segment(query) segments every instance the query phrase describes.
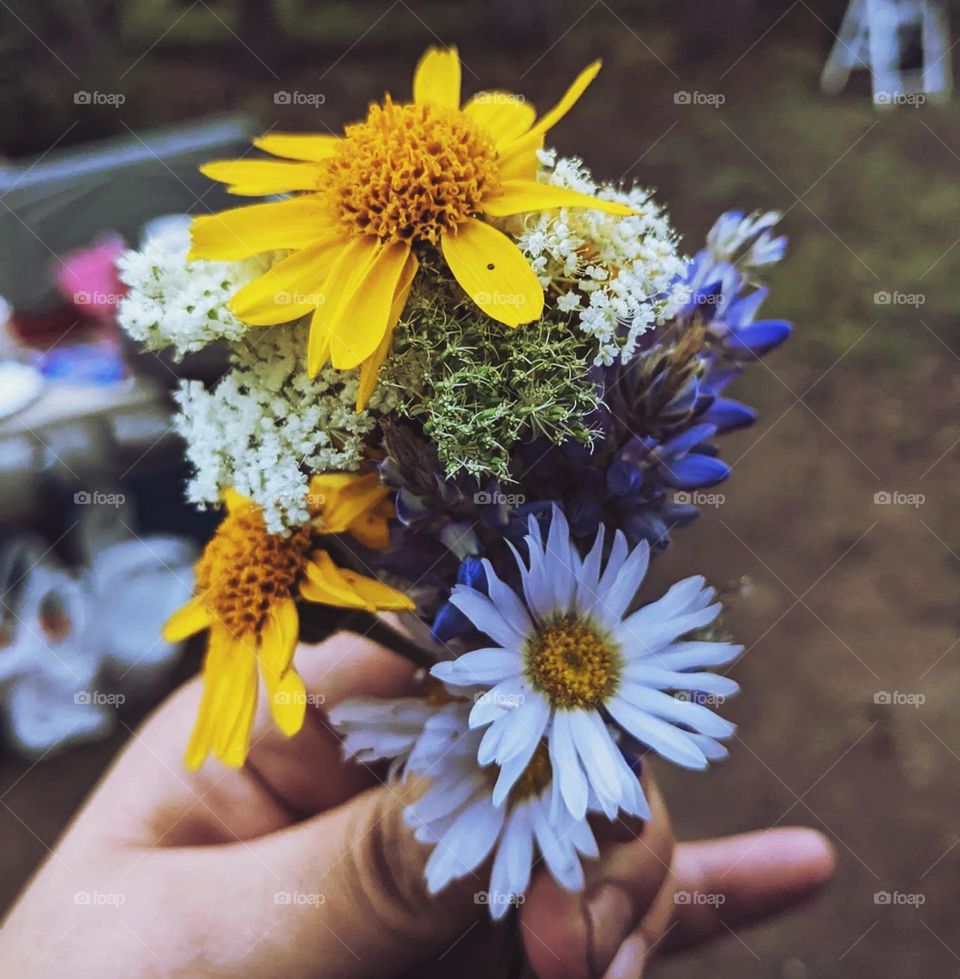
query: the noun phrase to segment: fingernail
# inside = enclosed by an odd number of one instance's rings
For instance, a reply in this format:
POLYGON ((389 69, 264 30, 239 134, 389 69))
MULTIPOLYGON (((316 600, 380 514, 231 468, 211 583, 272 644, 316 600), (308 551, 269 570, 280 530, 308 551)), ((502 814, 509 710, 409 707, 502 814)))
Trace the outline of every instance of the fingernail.
POLYGON ((603 974, 634 925, 636 914, 634 903, 629 894, 619 885, 610 882, 602 884, 588 899, 587 906, 590 930, 590 964, 595 975, 603 974))
POLYGON ((603 979, 641 979, 645 968, 648 948, 646 940, 640 935, 631 935, 621 945, 609 967, 603 975, 603 979))

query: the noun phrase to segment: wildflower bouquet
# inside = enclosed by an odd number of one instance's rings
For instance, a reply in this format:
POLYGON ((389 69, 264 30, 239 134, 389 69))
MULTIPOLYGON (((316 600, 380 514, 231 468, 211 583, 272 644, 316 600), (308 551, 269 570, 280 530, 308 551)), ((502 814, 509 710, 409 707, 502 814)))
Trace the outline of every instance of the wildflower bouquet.
POLYGON ((212 754, 229 766, 244 763, 261 682, 277 727, 292 736, 303 723, 308 695, 294 665, 297 643, 346 628, 369 633, 423 669, 422 695, 389 701, 350 700, 331 711, 347 755, 363 763, 389 762, 391 777, 426 776, 431 785, 405 813, 415 838, 433 847, 425 873, 432 893, 493 859, 488 908, 498 918, 526 890, 538 853, 558 882, 574 891, 583 885, 582 859, 598 855, 589 818, 650 815, 639 777, 640 758, 649 750, 692 770, 724 757, 733 726, 703 702, 735 694, 738 685, 720 671, 742 651, 720 632, 715 591, 699 576, 680 581, 659 597, 639 594, 651 556, 666 546, 672 530, 693 520, 700 492, 730 475, 711 440, 755 420, 752 410, 722 394, 744 367, 786 339, 789 324, 755 318, 766 292, 759 275, 784 254, 774 214, 724 214, 692 261, 682 256, 667 217, 647 191, 597 182, 581 161, 544 148, 548 133, 576 103, 600 69, 595 63, 541 116, 519 96, 492 90, 461 101, 460 64, 455 50, 429 50, 415 70, 412 101, 383 100, 339 136, 269 133, 255 142, 267 156, 209 163, 203 171, 239 196, 267 199, 193 220, 189 236, 169 227, 120 260, 129 293, 119 313, 126 330, 149 347, 182 355, 216 342, 228 346, 231 366, 212 389, 186 380, 177 393, 179 427, 195 472, 188 493, 198 506, 224 504, 227 513, 196 568, 196 595, 166 625, 169 640, 207 632, 203 698, 186 757, 193 768, 212 754))

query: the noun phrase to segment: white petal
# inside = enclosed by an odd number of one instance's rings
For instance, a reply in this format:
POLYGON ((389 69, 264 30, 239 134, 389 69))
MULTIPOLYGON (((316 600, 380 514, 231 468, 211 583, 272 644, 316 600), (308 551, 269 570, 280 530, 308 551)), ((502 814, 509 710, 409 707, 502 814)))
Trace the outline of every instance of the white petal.
POLYGON ((494 642, 504 647, 511 647, 523 643, 526 634, 520 632, 509 623, 491 599, 474 589, 457 584, 450 598, 450 602, 464 614, 478 630, 489 636, 494 642))
POLYGON ((550 578, 553 585, 554 608, 565 612, 572 608, 577 589, 577 574, 580 569, 580 561, 572 546, 568 524, 562 509, 554 503, 551 513, 551 519, 545 551, 545 566, 551 570, 550 578))
POLYGON ((447 816, 460 808, 470 797, 477 786, 470 780, 457 777, 446 777, 433 783, 424 794, 408 807, 404 814, 412 820, 409 825, 417 825, 421 823, 430 823, 447 816))
POLYGON ((605 704, 611 715, 623 728, 627 733, 648 746, 668 760, 683 767, 701 770, 708 766, 706 755, 691 740, 689 735, 664 721, 653 717, 619 697, 613 697, 605 704))
POLYGON ((647 571, 649 560, 649 546, 644 540, 630 555, 621 568, 617 576, 602 594, 599 603, 607 627, 611 628, 620 621, 636 595, 647 571))
POLYGON ((538 732, 528 731, 529 739, 522 750, 513 755, 502 763, 499 775, 493 791, 493 800, 495 805, 500 805, 505 801, 510 790, 525 770, 531 759, 538 745, 549 715, 549 711, 543 718, 543 725, 538 732))
POLYGON ((619 754, 619 750, 599 715, 593 710, 573 710, 568 712, 568 722, 571 734, 590 786, 599 798, 615 806, 619 804, 621 790, 615 755, 619 754))
POLYGON ((698 734, 690 734, 689 737, 704 753, 710 762, 725 760, 729 756, 729 751, 724 745, 714 739, 704 735, 698 734))
POLYGON ((577 755, 569 722, 568 712, 564 710, 556 710, 549 736, 549 750, 554 779, 558 782, 560 792, 567 809, 574 820, 582 820, 586 814, 588 799, 588 784, 577 755))
POLYGON ((740 645, 705 641, 687 641, 674 644, 649 658, 649 662, 653 665, 677 671, 705 667, 727 665, 737 658, 743 651, 744 647, 740 645))
POLYGON ((698 691, 723 697, 732 696, 739 692, 739 685, 729 677, 705 672, 678 672, 666 669, 660 666, 650 665, 650 658, 644 658, 631 663, 622 670, 622 679, 647 686, 653 689, 668 690, 698 691))
POLYGON ((524 604, 514 590, 502 581, 496 574, 489 560, 483 559, 482 563, 486 574, 489 597, 502 614, 504 618, 522 640, 532 631, 533 625, 524 604))
POLYGON ((527 805, 520 805, 507 816, 493 863, 490 882, 490 904, 491 916, 496 920, 503 916, 510 906, 508 898, 525 893, 529 882, 533 857, 533 834, 527 805))
POLYGON ((500 832, 505 811, 494 806, 487 795, 482 794, 459 815, 450 828, 438 842, 427 863, 425 871, 429 893, 438 893, 452 880, 463 876, 480 865, 491 851, 500 832))
POLYGON ((578 577, 578 585, 576 601, 577 607, 581 609, 592 608, 597 594, 600 577, 600 570, 605 534, 605 526, 601 521, 592 548, 582 563, 581 571, 578 577))
POLYGON ((494 684, 518 675, 522 669, 522 659, 519 653, 511 649, 489 647, 464 653, 456 659, 435 664, 431 669, 431 674, 441 680, 462 686, 494 684))
POLYGON ((623 621, 614 633, 614 637, 624 648, 627 656, 631 658, 653 654, 662 650, 664 646, 681 636, 711 623, 722 610, 719 603, 697 611, 661 621, 655 621, 648 616, 644 625, 639 619, 650 606, 641 609, 623 621))
POLYGON ((702 705, 691 701, 680 700, 665 693, 627 682, 621 684, 618 694, 621 699, 650 714, 673 722, 686 725, 703 734, 717 738, 729 737, 735 732, 736 726, 702 705))
POLYGON ((526 751, 531 741, 537 742, 542 736, 548 720, 551 708, 544 697, 536 693, 501 721, 505 733, 500 737, 496 758, 497 764, 503 764, 515 755, 526 751))
POLYGON ((478 748, 477 760, 479 765, 486 766, 495 761, 500 740, 504 735, 507 729, 508 716, 506 714, 489 725, 484 733, 478 748))
POLYGON ((598 594, 603 594, 610 588, 617 577, 628 555, 629 549, 626 538, 622 531, 617 530, 614 537, 613 545, 598 586, 598 594))
POLYGON ((549 823, 546 813, 542 805, 532 806, 533 826, 538 846, 551 874, 560 885, 571 891, 579 891, 584 887, 584 877, 580 863, 573 846, 560 838, 549 823))

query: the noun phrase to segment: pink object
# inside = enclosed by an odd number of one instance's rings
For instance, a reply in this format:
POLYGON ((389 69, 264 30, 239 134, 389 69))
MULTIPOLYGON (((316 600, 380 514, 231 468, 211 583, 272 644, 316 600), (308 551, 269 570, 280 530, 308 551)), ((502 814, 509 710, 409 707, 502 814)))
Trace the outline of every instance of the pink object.
POLYGON ((116 260, 127 247, 120 235, 110 234, 95 241, 90 245, 67 254, 55 272, 55 281, 60 292, 81 314, 103 320, 112 320, 118 303, 128 289, 119 279, 116 267, 116 260))

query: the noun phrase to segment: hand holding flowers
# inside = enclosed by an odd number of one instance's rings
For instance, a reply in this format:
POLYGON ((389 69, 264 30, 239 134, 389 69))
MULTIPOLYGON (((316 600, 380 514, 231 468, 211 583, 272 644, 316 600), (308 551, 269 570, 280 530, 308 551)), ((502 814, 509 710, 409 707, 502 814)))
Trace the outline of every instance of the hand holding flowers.
POLYGON ((212 390, 186 381, 178 395, 178 424, 196 472, 189 493, 197 504, 227 503, 228 513, 198 564, 196 597, 167 624, 169 637, 208 631, 203 694, 186 761, 195 769, 211 754, 230 767, 243 766, 251 749, 260 686, 279 732, 292 737, 308 718, 302 661, 322 653, 295 654, 297 639, 357 627, 357 614, 398 653, 411 653, 411 636, 387 632, 372 616, 382 609, 407 613, 424 638, 414 657, 430 674, 407 697, 342 701, 330 714, 350 755, 367 764, 386 761, 396 786, 429 785, 406 805, 404 823, 431 852, 423 871, 430 895, 490 864, 489 913, 498 919, 527 895, 541 860, 562 889, 581 893, 602 861, 597 828, 631 818, 656 822, 644 772, 649 753, 694 770, 725 757, 734 726, 701 701, 731 697, 739 686, 720 672, 742 651, 722 631, 715 591, 699 576, 676 583, 656 599, 643 586, 650 561, 697 512, 697 494, 731 475, 712 439, 754 421, 753 411, 723 394, 745 367, 787 338, 789 324, 755 319, 766 292, 759 277, 784 254, 774 215, 724 214, 693 261, 683 259, 667 219, 648 191, 599 184, 579 159, 558 157, 543 141, 596 78, 599 62, 584 70, 554 107, 540 116, 521 97, 486 91, 462 103, 457 52, 430 50, 417 67, 410 103, 386 98, 340 135, 269 133, 255 142, 269 157, 214 162, 203 171, 238 195, 274 198, 193 219, 190 245, 150 242, 122 262, 129 287, 120 318, 135 338, 182 354, 218 340, 228 346, 232 367, 212 390))

